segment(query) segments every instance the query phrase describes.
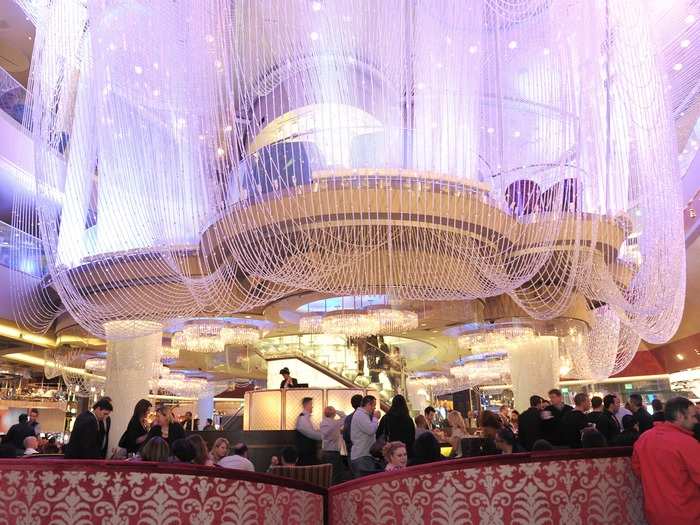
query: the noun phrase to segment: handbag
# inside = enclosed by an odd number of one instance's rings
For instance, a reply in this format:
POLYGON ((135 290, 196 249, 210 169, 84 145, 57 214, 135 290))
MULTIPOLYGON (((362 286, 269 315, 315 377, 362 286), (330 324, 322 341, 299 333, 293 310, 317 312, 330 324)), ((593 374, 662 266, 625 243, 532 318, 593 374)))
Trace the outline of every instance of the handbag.
POLYGON ((383 459, 383 449, 387 442, 390 434, 389 427, 389 421, 388 418, 386 424, 384 428, 384 432, 376 439, 374 443, 370 448, 370 454, 376 458, 383 459))

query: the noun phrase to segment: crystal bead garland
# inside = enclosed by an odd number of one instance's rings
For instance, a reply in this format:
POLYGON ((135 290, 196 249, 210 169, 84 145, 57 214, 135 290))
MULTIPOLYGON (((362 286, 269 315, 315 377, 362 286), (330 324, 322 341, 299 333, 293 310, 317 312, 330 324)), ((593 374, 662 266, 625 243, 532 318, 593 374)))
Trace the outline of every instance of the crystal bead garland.
MULTIPOLYGON (((554 319, 568 310, 576 299, 593 310, 604 303, 619 322, 616 367, 631 356, 637 336, 657 345, 671 338, 681 320, 685 291, 685 245, 680 178, 665 62, 651 29, 658 21, 635 0, 501 1, 442 0, 439 7, 412 0, 325 0, 317 11, 305 0, 238 2, 211 0, 203 10, 198 2, 22 2, 37 25, 29 88, 35 171, 34 194, 17 198, 12 224, 40 239, 40 245, 23 242, 12 252, 18 267, 45 257, 51 289, 12 276, 21 323, 43 332, 64 309, 87 331, 103 338, 107 322, 139 319, 156 322, 235 312, 262 306, 301 289, 337 295, 387 293, 398 300, 453 301, 508 295, 533 319, 554 319)), ((373 321, 355 316, 328 322, 364 333, 373 321)), ((201 351, 220 351, 220 343, 201 341, 201 351)), ((596 323, 605 333, 612 321, 596 323)))

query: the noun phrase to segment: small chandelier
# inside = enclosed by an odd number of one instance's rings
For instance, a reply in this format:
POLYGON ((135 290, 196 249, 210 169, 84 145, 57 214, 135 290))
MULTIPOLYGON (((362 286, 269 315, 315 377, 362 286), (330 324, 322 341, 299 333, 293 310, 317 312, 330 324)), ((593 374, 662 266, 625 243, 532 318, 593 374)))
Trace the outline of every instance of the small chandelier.
POLYGON ((353 338, 375 335, 388 335, 405 333, 418 327, 418 315, 414 312, 406 310, 394 309, 387 307, 375 307, 362 310, 340 310, 332 311, 322 315, 307 315, 302 317, 299 322, 300 332, 313 334, 317 333, 338 334, 353 338))
POLYGON ((450 374, 456 378, 469 381, 471 385, 480 385, 496 383, 506 383, 510 382, 510 374, 509 361, 502 357, 494 359, 479 359, 467 360, 461 364, 450 368, 450 374))
POLYGON ((477 330, 464 333, 457 338, 458 347, 463 350, 472 350, 480 352, 489 351, 507 347, 511 345, 523 344, 537 335, 536 331, 530 326, 526 326, 521 324, 507 323, 499 323, 495 324, 485 324, 479 327, 477 330))
POLYGON ((365 337, 379 333, 380 327, 379 321, 374 317, 362 312, 338 310, 327 314, 323 318, 321 324, 322 332, 330 334, 341 334, 352 338, 365 337))
POLYGON ((106 359, 100 358, 90 358, 85 361, 84 367, 86 371, 93 372, 106 372, 106 359))
POLYGON ((221 321, 192 321, 187 323, 182 331, 175 332, 171 342, 171 347, 179 351, 183 350, 200 353, 210 353, 223 352, 227 345, 236 346, 245 346, 257 343, 260 338, 260 332, 258 328, 246 325, 237 325, 231 326, 221 321))
POLYGON ((164 361, 171 362, 179 359, 180 349, 172 346, 162 346, 161 353, 161 359, 164 361))

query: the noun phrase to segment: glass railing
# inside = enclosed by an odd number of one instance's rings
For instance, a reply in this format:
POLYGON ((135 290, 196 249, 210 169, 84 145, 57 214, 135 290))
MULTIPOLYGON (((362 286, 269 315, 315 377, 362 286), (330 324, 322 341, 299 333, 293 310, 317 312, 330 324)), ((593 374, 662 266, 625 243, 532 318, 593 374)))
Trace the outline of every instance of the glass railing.
POLYGON ((5 70, 0 67, 0 111, 4 112, 21 125, 22 125, 27 110, 28 96, 27 90, 13 77, 5 70))
POLYGON ((0 265, 41 279, 47 272, 46 260, 43 253, 41 241, 37 238, 19 230, 8 224, 0 221, 0 265))

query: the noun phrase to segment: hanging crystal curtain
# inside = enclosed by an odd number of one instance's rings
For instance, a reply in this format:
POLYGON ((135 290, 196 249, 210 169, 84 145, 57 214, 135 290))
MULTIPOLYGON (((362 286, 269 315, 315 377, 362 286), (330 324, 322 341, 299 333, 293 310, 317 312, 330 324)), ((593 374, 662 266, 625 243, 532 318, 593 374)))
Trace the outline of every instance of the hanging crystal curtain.
MULTIPOLYGON (((90 332, 103 335, 105 321, 124 319, 162 320, 242 310, 265 304, 297 288, 342 295, 384 293, 398 299, 455 300, 510 294, 529 315, 543 320, 562 315, 577 294, 619 321, 621 328, 655 343, 669 339, 680 321, 684 294, 685 266, 679 177, 661 64, 650 30, 647 10, 634 0, 470 2, 458 0, 279 0, 188 2, 121 2, 68 0, 41 5, 31 76, 32 126, 36 148, 36 209, 52 285, 67 310, 90 332), (63 194, 62 208, 41 205, 54 190, 63 194)), ((46 297, 36 303, 51 311, 46 297)))

